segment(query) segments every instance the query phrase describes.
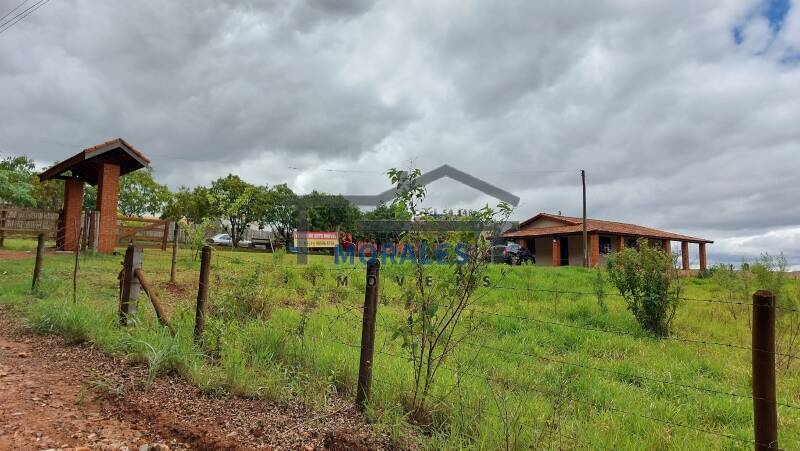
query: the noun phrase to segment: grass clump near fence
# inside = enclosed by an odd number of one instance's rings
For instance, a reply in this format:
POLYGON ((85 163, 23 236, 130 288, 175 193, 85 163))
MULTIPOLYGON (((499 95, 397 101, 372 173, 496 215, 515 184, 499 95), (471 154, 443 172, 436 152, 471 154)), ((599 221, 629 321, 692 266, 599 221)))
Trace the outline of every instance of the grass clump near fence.
MULTIPOLYGON (((668 338, 642 329, 610 282, 600 288, 596 272, 582 268, 488 267, 489 286, 478 289, 475 302, 465 314, 473 332, 444 364, 432 386, 424 414, 410 415, 414 372, 394 331, 406 321, 405 301, 398 280, 408 275, 409 265, 384 265, 381 274, 372 392, 367 415, 401 447, 508 449, 528 448, 653 449, 752 449, 752 401, 750 394, 750 332, 745 312, 731 313, 720 303, 690 300, 723 300, 714 279, 684 278, 682 305, 676 312, 668 338)), ((280 402, 301 401, 312 409, 325 409, 334 397, 354 398, 358 369, 361 311, 364 295, 364 266, 335 266, 320 256, 311 257, 311 266, 297 267, 290 256, 217 250, 214 254, 206 331, 199 345, 192 341, 198 263, 187 249, 178 256, 178 284, 169 285, 169 253, 147 249, 142 268, 160 295, 176 333, 174 337, 158 324, 143 293, 131 326, 118 326, 118 274, 121 257, 82 256, 77 303, 71 303, 71 283, 63 282, 36 296, 30 294, 30 260, 0 261, 0 302, 18 305, 35 331, 61 334, 70 342, 90 342, 112 354, 149 365, 151 383, 158 374, 173 373, 187 378, 211 395, 233 394, 280 402)), ((790 450, 800 442, 800 390, 800 361, 778 368, 778 393, 781 446, 790 450)), ((70 279, 72 256, 48 255, 44 272, 54 279, 70 279)), ((18 249, 33 248, 33 242, 11 240, 18 249)), ((787 281, 786 290, 798 289, 797 281, 787 281)))

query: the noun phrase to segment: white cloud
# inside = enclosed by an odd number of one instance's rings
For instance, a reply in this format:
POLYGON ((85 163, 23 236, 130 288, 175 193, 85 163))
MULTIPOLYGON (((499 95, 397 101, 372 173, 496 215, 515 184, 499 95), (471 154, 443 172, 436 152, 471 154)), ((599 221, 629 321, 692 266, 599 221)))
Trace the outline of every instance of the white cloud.
MULTIPOLYGON (((800 65, 780 64, 786 49, 797 48, 800 9, 794 4, 767 54, 758 54, 771 39, 766 21, 752 15, 759 1, 595 2, 367 1, 134 2, 74 0, 50 3, 0 37, 0 152, 29 154, 42 163, 63 158, 88 145, 121 135, 152 157, 157 176, 174 187, 207 182, 231 171, 259 184, 287 183, 297 190, 371 194, 389 187, 383 171, 413 162, 424 170, 448 163, 523 197, 518 218, 544 211, 580 212, 579 168, 588 170, 590 216, 633 222, 721 240, 760 236, 800 227, 797 178, 800 111, 800 65), (742 27, 743 45, 734 42, 734 28, 742 27), (366 172, 339 173, 328 168, 366 172), (570 172, 540 173, 551 168, 570 172)), ((488 200, 444 182, 434 187, 431 202, 467 207, 488 200)), ((759 245, 772 254, 783 250, 796 262, 800 249, 795 241, 763 239, 741 248, 754 256, 759 245)), ((726 240, 709 247, 711 259, 737 255, 726 240)), ((0 12, 15 6, 8 1, 0 1, 0 12)))

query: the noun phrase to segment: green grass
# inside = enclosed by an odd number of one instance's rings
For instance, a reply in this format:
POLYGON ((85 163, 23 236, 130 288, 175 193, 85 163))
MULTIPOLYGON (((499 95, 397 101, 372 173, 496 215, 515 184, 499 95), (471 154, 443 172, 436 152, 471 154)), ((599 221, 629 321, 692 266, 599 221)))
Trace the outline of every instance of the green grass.
MULTIPOLYGON (((412 368, 391 333, 406 317, 395 277, 409 271, 407 267, 384 265, 382 275, 372 398, 367 412, 378 428, 384 429, 398 446, 417 444, 430 449, 505 449, 507 436, 512 448, 741 449, 752 448, 752 399, 746 397, 750 391, 750 355, 748 350, 676 340, 659 340, 642 331, 610 286, 603 309, 592 294, 592 272, 581 268, 491 267, 492 285, 515 289, 480 288, 473 311, 482 326, 449 358, 437 376, 424 426, 410 419, 406 412, 411 391, 412 368), (745 395, 738 397, 686 388, 682 385, 745 395)), ((92 342, 107 352, 149 365, 149 383, 159 374, 172 373, 185 377, 212 395, 233 394, 280 402, 298 399, 312 409, 323 409, 334 396, 354 397, 358 368, 361 321, 358 310, 364 301, 364 269, 360 265, 340 271, 331 264, 332 257, 311 256, 311 265, 296 268, 294 256, 217 250, 214 254, 209 311, 203 343, 193 344, 194 304, 199 266, 188 251, 181 251, 178 263, 179 286, 168 290, 170 253, 147 249, 142 268, 162 298, 177 334, 174 338, 156 323, 144 293, 140 296, 139 311, 127 329, 117 325, 117 277, 121 256, 81 256, 77 303, 71 303, 72 255, 47 255, 42 285, 36 294, 29 291, 33 259, 0 261, 0 303, 16 304, 33 331, 60 334, 70 343, 92 342), (336 275, 349 275, 347 287, 338 286, 336 275)), ((673 324, 675 338, 750 346, 750 332, 745 314, 734 316, 721 304, 684 301, 673 324)), ((800 361, 778 372, 778 401, 800 406, 800 361)), ((787 449, 800 447, 800 410, 779 407, 780 444, 787 449)), ((685 279, 686 297, 715 298, 717 289, 709 279, 685 279)), ((19 250, 34 249, 34 241, 7 240, 7 247, 19 250)))

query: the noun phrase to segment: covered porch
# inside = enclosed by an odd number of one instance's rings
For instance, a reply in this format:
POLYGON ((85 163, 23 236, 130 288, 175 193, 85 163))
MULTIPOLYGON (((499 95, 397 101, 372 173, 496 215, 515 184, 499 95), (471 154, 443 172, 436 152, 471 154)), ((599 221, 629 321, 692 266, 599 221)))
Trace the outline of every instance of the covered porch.
MULTIPOLYGON (((651 245, 662 248, 665 252, 673 253, 673 243, 680 243, 680 253, 679 266, 685 270, 690 270, 691 254, 696 247, 697 262, 701 271, 707 269, 706 246, 714 242, 706 239, 673 233, 632 224, 601 220, 587 219, 585 228, 587 236, 588 260, 587 265, 592 266, 600 265, 608 254, 636 245, 637 241, 642 238, 648 240, 651 245)), ((503 237, 528 249, 535 256, 537 265, 546 266, 584 266, 584 250, 583 240, 584 224, 581 218, 540 213, 521 223, 518 230, 506 232, 503 237)))
MULTIPOLYGON (((537 266, 583 266, 583 239, 582 234, 563 235, 524 237, 513 239, 517 244, 528 249, 535 256, 537 266)), ((593 267, 604 263, 606 255, 619 251, 627 247, 634 247, 640 237, 608 234, 593 233, 588 235, 589 259, 589 265, 593 267)), ((695 250, 700 270, 707 270, 706 243, 700 242, 680 241, 680 267, 684 270, 690 270, 691 253, 695 250)), ((658 239, 647 239, 652 245, 661 247, 666 252, 673 253, 672 245, 674 240, 658 239)))

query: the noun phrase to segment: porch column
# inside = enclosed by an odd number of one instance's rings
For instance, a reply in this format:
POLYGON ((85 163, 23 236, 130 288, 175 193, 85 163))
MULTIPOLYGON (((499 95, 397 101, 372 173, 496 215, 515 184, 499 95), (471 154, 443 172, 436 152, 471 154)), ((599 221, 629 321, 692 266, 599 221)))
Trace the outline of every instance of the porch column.
POLYGON ((81 210, 83 201, 84 187, 84 181, 75 179, 65 180, 64 191, 63 224, 63 243, 62 250, 69 251, 75 250, 79 245, 80 233, 82 224, 81 217, 81 210))
POLYGON ((558 237, 553 237, 552 246, 552 266, 560 266, 561 261, 560 258, 560 242, 558 237))
POLYGON ((625 237, 621 235, 619 236, 617 236, 617 251, 622 251, 625 247, 625 237))
POLYGON ((707 268, 706 251, 706 243, 702 242, 700 243, 699 244, 699 258, 700 270, 704 272, 707 268))
POLYGON ((600 263, 600 256, 599 235, 596 233, 590 233, 589 236, 590 258, 590 267, 597 267, 600 263))
POLYGON ((683 270, 687 270, 690 269, 689 266, 689 243, 686 241, 682 241, 681 244, 682 267, 683 270))
POLYGON ((117 211, 119 184, 120 166, 109 163, 101 163, 98 167, 98 175, 97 209, 99 213, 98 241, 97 252, 112 254, 116 245, 117 221, 117 211))
POLYGON ((662 239, 662 247, 664 252, 668 254, 671 254, 671 241, 669 240, 664 239, 663 241, 662 239))

